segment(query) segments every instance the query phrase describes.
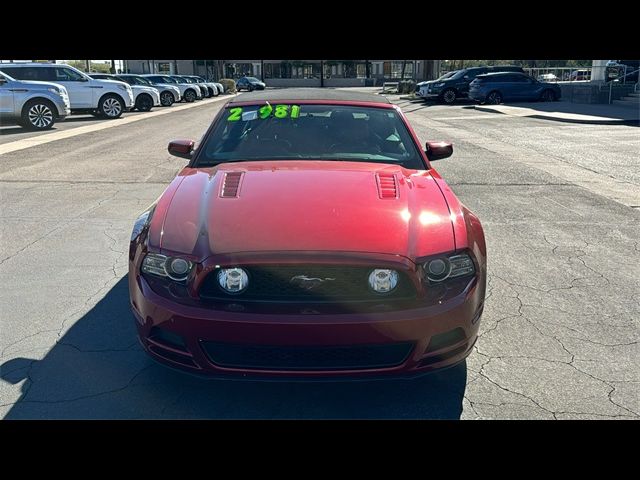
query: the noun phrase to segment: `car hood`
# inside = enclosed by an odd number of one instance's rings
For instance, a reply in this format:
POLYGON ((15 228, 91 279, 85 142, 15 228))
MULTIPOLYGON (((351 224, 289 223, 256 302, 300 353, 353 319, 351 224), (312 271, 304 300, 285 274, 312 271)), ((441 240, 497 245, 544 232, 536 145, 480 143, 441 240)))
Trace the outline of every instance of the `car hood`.
POLYGON ((37 81, 32 81, 20 80, 19 83, 24 84, 26 84, 35 87, 34 89, 41 89, 46 90, 46 89, 54 87, 66 91, 66 88, 62 85, 51 82, 37 81))
POLYGON ((105 83, 110 84, 118 84, 127 87, 127 88, 131 88, 132 87, 128 83, 117 80, 113 80, 109 79, 110 80, 104 79, 92 79, 93 82, 105 83))
POLYGON ((176 84, 154 84, 154 88, 158 89, 158 87, 166 89, 172 89, 178 91, 180 90, 176 84))
POLYGON ((187 254, 201 261, 214 254, 245 252, 304 251, 365 252, 399 255, 412 259, 455 249, 452 221, 444 196, 428 171, 407 170, 397 166, 355 162, 299 161, 236 162, 205 169, 185 168, 176 179, 177 188, 169 188, 166 195, 172 195, 170 202, 163 207, 159 219, 154 217, 150 227, 149 246, 165 252, 187 254), (393 186, 385 191, 390 196, 382 198, 381 185, 393 186))
POLYGON ((131 85, 132 90, 138 92, 140 92, 159 93, 157 89, 153 87, 148 86, 136 85, 131 85))

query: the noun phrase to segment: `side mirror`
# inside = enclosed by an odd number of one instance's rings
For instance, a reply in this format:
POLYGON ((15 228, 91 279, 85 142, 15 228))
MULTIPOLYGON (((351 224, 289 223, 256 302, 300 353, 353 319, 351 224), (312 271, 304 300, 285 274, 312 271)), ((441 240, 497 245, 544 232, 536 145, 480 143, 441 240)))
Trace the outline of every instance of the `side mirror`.
POLYGON ((168 147, 168 151, 171 155, 187 159, 191 159, 191 157, 195 143, 193 140, 174 140, 169 143, 168 147))
POLYGON ((427 142, 425 152, 429 161, 433 161, 443 159, 451 156, 453 152, 453 145, 448 142, 427 142))
POLYGON ((0 76, 0 85, 6 83, 7 81, 5 77, 0 76))

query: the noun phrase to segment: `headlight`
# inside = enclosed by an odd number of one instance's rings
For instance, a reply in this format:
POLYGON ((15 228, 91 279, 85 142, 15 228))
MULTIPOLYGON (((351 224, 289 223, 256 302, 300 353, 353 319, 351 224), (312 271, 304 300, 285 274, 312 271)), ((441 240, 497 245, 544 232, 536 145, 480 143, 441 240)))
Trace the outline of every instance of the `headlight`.
POLYGON ((447 279, 471 275, 475 273, 475 268, 472 258, 467 254, 453 255, 455 256, 437 258, 429 261, 424 264, 424 268, 425 274, 430 281, 435 282, 441 282, 447 279))
POLYGON ((399 277, 397 271, 389 269, 374 269, 370 274, 368 278, 369 287, 378 293, 386 293, 392 291, 397 285, 399 277))
POLYGON ((155 207, 154 205, 141 214, 136 220, 132 231, 131 240, 132 241, 139 236, 143 229, 150 223, 155 207))
POLYGON ((124 85, 118 84, 117 87, 121 89, 126 91, 129 90, 131 89, 129 88, 127 88, 129 87, 124 85))
POLYGON ((437 83, 439 84, 434 84, 434 87, 442 87, 446 84, 444 83, 437 83))
POLYGON ((146 273, 169 278, 176 281, 182 281, 186 279, 193 267, 193 263, 187 260, 177 257, 169 257, 161 254, 149 253, 144 258, 141 269, 143 273, 146 273))
POLYGON ((56 87, 51 87, 47 88, 48 91, 58 95, 62 96, 63 92, 62 90, 56 87))
POLYGON ((247 288, 249 281, 248 275, 244 269, 240 268, 229 268, 225 269, 221 269, 218 273, 218 282, 221 288, 228 293, 241 293, 247 288))

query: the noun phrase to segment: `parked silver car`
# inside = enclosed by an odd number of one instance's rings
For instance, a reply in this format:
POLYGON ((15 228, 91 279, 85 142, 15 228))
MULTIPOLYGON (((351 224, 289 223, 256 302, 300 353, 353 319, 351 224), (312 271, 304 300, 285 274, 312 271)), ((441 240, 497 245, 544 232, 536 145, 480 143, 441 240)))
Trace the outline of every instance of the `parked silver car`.
POLYGON ((50 129, 57 120, 61 121, 71 113, 68 93, 65 87, 55 83, 36 81, 19 81, 8 75, 0 72, 0 124, 12 124, 16 123, 30 129, 41 130, 50 129))
POLYGON ((202 98, 202 94, 200 88, 196 85, 188 83, 183 80, 178 80, 172 76, 161 74, 145 74, 141 77, 147 78, 150 82, 155 84, 158 83, 174 85, 180 89, 181 98, 186 102, 190 103, 202 98))
POLYGON ((212 93, 206 85, 194 79, 189 76, 181 75, 172 75, 170 76, 180 82, 184 82, 193 85, 200 90, 201 94, 201 98, 206 98, 212 96, 212 93))
POLYGON ((203 77, 192 75, 187 76, 187 77, 196 81, 199 85, 203 85, 207 88, 209 93, 208 97, 217 96, 222 93, 214 82, 210 82, 206 81, 203 77))

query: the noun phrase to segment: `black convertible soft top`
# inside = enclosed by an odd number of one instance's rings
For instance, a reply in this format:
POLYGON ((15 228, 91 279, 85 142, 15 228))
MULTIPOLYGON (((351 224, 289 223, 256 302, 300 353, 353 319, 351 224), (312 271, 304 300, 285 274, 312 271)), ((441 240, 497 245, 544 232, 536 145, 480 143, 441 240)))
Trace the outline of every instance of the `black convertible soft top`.
POLYGON ((391 103, 385 96, 362 92, 324 88, 285 88, 279 89, 256 91, 240 94, 228 103, 230 105, 242 102, 250 102, 279 101, 288 100, 292 101, 301 100, 354 101, 361 102, 384 103, 391 103))

